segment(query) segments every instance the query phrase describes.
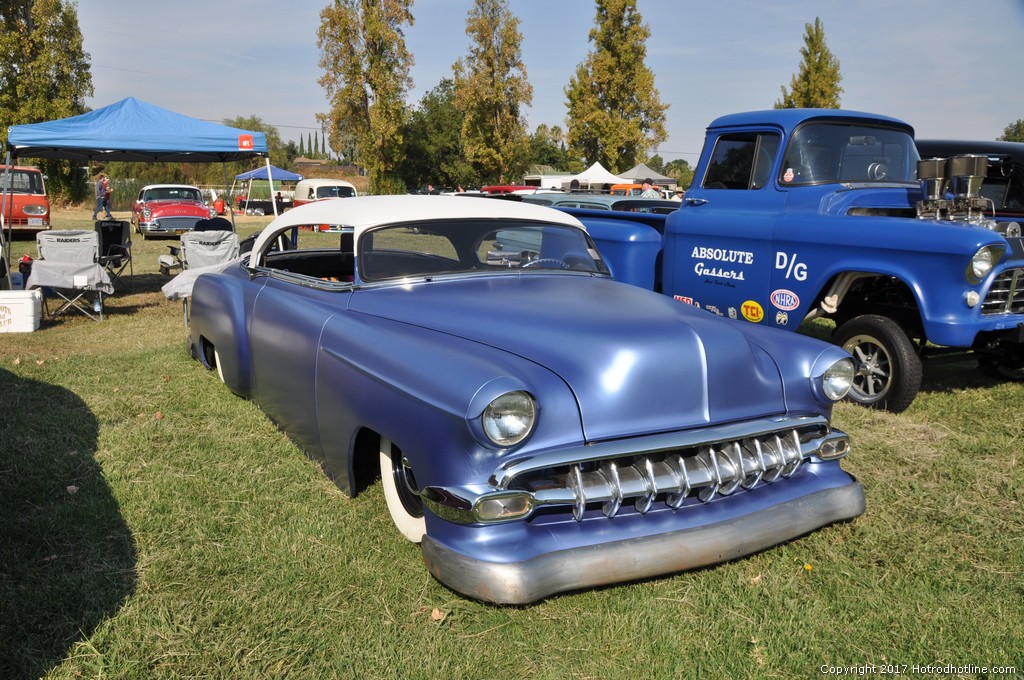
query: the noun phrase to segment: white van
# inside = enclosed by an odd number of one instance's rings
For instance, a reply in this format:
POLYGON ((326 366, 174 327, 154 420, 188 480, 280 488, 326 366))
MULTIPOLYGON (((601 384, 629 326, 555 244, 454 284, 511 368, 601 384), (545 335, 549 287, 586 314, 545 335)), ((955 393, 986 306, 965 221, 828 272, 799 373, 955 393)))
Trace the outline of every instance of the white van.
POLYGON ((358 195, 354 185, 346 181, 334 179, 303 179, 296 184, 293 196, 293 205, 296 207, 321 200, 354 197, 358 195))

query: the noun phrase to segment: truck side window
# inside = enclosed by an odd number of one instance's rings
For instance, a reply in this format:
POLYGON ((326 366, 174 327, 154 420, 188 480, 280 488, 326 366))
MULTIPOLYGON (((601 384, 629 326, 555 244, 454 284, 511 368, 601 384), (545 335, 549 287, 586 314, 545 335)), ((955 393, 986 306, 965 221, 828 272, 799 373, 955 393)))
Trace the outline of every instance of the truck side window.
POLYGON ((774 158, 780 143, 779 135, 771 133, 752 133, 723 134, 717 141, 704 178, 703 187, 707 189, 737 189, 741 190, 760 189, 768 183, 774 158))

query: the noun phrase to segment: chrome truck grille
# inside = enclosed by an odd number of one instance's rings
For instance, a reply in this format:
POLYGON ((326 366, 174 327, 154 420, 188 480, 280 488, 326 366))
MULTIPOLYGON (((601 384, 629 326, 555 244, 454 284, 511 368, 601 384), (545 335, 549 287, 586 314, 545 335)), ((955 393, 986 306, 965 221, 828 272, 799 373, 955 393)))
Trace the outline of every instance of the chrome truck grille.
POLYGON ((1024 313, 1024 269, 1006 269, 995 278, 981 306, 981 313, 985 315, 1015 313, 1024 313))
POLYGON ((718 495, 727 496, 740 489, 747 490, 795 475, 809 453, 824 458, 839 458, 848 452, 848 440, 843 436, 833 436, 824 425, 815 425, 755 434, 735 439, 702 443, 632 456, 573 463, 555 468, 523 472, 506 481, 505 489, 525 491, 532 494, 537 505, 571 505, 574 519, 581 522, 587 509, 598 505, 606 517, 615 517, 626 504, 631 504, 638 513, 645 514, 658 504, 677 510, 691 497, 706 504, 718 495))

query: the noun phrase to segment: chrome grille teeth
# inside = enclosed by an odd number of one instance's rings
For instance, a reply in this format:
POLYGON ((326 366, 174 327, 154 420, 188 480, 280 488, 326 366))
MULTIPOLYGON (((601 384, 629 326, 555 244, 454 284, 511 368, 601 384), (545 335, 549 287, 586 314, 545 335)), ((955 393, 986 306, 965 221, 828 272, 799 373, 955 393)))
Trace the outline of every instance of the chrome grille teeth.
POLYGON ((623 498, 622 489, 618 473, 618 469, 615 463, 612 462, 600 469, 600 473, 604 476, 610 489, 611 494, 611 498, 603 504, 602 509, 606 517, 612 517, 616 515, 620 507, 623 498))
POLYGON ((799 434, 795 429, 781 435, 777 433, 700 447, 695 455, 685 456, 675 452, 661 461, 644 457, 627 466, 621 466, 612 461, 606 461, 593 471, 584 471, 582 464, 572 465, 565 480, 566 488, 571 493, 572 511, 575 520, 582 520, 588 503, 600 502, 603 514, 610 519, 618 514, 624 502, 630 499, 637 513, 644 514, 650 511, 658 494, 664 494, 664 502, 671 509, 680 509, 693 490, 701 502, 711 502, 717 495, 728 496, 740 488, 749 490, 761 483, 768 483, 794 475, 803 462, 799 434))

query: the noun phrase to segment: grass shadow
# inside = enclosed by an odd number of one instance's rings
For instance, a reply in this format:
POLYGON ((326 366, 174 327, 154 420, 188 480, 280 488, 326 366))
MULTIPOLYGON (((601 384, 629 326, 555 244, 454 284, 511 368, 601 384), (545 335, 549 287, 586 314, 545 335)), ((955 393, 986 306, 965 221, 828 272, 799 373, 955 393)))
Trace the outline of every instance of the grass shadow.
POLYGON ((77 641, 89 638, 101 622, 111 617, 133 591, 137 582, 136 553, 133 539, 96 457, 99 427, 98 419, 75 393, 58 386, 20 377, 0 368, 0 389, 5 407, 0 423, 0 499, 0 638, 0 677, 11 679, 40 677, 62 662, 77 641))

